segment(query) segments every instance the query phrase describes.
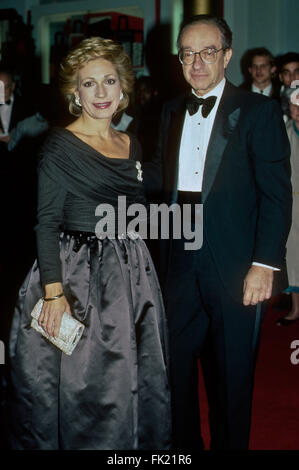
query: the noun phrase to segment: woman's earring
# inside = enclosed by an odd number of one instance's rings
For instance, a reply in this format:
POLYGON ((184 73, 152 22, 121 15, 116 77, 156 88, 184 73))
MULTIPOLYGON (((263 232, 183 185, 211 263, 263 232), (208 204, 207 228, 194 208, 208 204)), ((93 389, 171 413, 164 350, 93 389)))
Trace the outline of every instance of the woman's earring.
POLYGON ((76 105, 79 107, 81 107, 82 106, 80 102, 79 96, 77 95, 75 95, 75 100, 74 100, 76 105))
POLYGON ((120 93, 120 100, 122 100, 124 95, 123 94, 122 90, 120 93))

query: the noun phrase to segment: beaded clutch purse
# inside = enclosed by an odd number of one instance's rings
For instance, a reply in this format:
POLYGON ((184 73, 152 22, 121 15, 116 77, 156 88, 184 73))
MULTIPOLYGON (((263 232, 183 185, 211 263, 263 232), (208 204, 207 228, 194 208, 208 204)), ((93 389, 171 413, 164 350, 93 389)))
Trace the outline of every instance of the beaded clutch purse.
POLYGON ((84 325, 67 313, 63 313, 59 334, 59 336, 55 338, 47 334, 42 327, 38 324, 38 320, 43 306, 43 300, 42 298, 38 300, 31 313, 32 320, 30 326, 40 333, 58 348, 68 355, 71 355, 74 349, 78 343, 82 335, 84 329, 84 325))

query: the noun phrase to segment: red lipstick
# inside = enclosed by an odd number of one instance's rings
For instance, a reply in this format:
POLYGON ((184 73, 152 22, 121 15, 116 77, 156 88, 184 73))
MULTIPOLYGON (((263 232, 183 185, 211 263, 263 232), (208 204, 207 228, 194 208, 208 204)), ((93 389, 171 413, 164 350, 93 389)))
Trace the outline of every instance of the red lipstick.
POLYGON ((93 103, 93 106, 98 109, 106 109, 110 107, 111 103, 112 102, 105 102, 101 103, 93 103))

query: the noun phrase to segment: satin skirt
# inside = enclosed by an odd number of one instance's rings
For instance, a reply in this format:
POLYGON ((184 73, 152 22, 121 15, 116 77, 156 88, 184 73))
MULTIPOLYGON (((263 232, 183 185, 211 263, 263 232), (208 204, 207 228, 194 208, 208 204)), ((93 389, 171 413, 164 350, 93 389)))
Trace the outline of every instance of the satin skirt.
POLYGON ((95 237, 82 240, 62 233, 60 241, 60 251, 63 279, 63 288, 74 316, 85 325, 84 333, 71 356, 65 355, 32 328, 30 313, 37 300, 43 295, 38 266, 35 262, 20 290, 14 314, 10 337, 11 399, 12 449, 42 449, 47 450, 68 449, 93 450, 170 449, 170 394, 168 378, 168 352, 167 328, 162 298, 155 270, 145 243, 140 238, 108 239, 99 240, 95 237))

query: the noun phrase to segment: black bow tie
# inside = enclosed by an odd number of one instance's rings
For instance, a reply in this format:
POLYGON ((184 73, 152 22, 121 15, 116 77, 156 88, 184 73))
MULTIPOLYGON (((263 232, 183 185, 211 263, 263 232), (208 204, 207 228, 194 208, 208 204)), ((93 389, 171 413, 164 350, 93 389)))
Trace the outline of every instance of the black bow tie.
POLYGON ((198 110, 199 106, 202 105, 202 115, 205 119, 208 116, 215 104, 217 97, 215 96, 211 96, 205 99, 196 97, 194 94, 192 94, 186 97, 186 104, 189 114, 191 115, 195 114, 198 110))

